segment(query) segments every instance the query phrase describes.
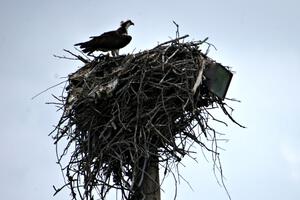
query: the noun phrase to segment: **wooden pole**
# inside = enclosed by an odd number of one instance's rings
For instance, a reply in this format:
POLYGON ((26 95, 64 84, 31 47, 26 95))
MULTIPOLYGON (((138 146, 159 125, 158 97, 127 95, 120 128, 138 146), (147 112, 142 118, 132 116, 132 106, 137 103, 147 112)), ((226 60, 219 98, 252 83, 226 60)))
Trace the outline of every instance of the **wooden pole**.
POLYGON ((145 197, 145 199, 143 200, 159 200, 161 199, 160 192, 160 188, 159 171, 158 158, 156 155, 154 158, 154 156, 150 159, 149 163, 150 162, 148 166, 145 171, 146 172, 144 178, 142 186, 142 191, 145 197))

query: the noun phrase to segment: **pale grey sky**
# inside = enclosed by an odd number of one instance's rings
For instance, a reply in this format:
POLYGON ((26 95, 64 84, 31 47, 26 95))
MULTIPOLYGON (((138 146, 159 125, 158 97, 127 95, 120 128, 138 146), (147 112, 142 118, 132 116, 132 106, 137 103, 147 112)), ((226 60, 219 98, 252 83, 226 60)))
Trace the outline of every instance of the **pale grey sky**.
MULTIPOLYGON (((1 199, 44 200, 49 199, 57 200, 68 199, 68 190, 52 198, 53 190, 52 185, 62 184, 62 178, 58 167, 55 163, 55 149, 51 139, 47 135, 58 121, 60 113, 55 112, 55 107, 43 103, 53 100, 50 93, 59 94, 62 88, 58 87, 32 100, 30 98, 44 89, 61 81, 64 77, 78 69, 81 63, 53 58, 52 54, 63 54, 63 48, 72 50, 75 43, 85 41, 88 37, 116 28, 121 20, 131 19, 136 24, 129 31, 133 38, 132 42, 120 52, 127 53, 152 48, 158 43, 175 36, 175 28, 171 20, 176 21, 180 26, 181 35, 189 33, 191 39, 203 39, 208 36, 210 42, 217 46, 218 51, 211 51, 210 56, 225 65, 230 66, 236 71, 228 93, 228 97, 240 99, 242 103, 228 103, 235 108, 234 117, 249 128, 242 129, 231 123, 229 127, 219 127, 229 141, 220 144, 226 151, 221 152, 225 181, 233 200, 280 200, 285 199, 300 200, 300 130, 298 126, 300 115, 299 97, 300 73, 300 23, 299 0, 226 0, 199 1, 194 0, 178 1, 144 1, 130 0, 126 1, 76 0, 61 1, 31 0, 24 1, 8 0, 0 0, 0 58, 1 62, 0 73, 0 90, 2 94, 0 106, 0 123, 2 127, 0 145, 0 182, 1 199)), ((224 190, 217 183, 212 170, 212 163, 207 163, 198 148, 198 164, 186 158, 186 166, 180 171, 193 187, 193 192, 183 180, 179 186, 178 199, 228 199, 224 190)), ((163 200, 173 198, 173 183, 171 179, 164 184, 163 200)))

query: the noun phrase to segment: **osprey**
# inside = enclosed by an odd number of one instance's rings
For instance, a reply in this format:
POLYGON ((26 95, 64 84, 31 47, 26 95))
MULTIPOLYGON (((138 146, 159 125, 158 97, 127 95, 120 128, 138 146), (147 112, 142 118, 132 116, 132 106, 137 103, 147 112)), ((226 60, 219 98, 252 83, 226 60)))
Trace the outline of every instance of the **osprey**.
POLYGON ((130 20, 124 21, 126 22, 121 21, 120 27, 116 30, 107 32, 104 33, 99 36, 93 36, 89 38, 93 38, 89 40, 89 41, 76 44, 74 45, 80 47, 84 53, 86 53, 89 55, 93 53, 95 51, 102 51, 104 52, 111 51, 112 55, 113 56, 117 56, 119 53, 119 49, 125 47, 131 41, 132 37, 128 34, 127 30, 129 26, 134 25, 134 23, 130 20))

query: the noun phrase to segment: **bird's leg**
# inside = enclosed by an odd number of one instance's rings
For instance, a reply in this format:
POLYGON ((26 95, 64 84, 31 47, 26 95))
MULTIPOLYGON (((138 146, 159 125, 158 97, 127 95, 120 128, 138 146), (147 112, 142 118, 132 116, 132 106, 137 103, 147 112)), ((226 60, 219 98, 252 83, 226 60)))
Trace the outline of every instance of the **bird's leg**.
POLYGON ((112 49, 111 53, 112 57, 115 57, 115 53, 112 49))
POLYGON ((110 57, 108 52, 108 54, 106 54, 100 53, 96 58, 98 59, 96 60, 106 59, 110 57))
POLYGON ((117 57, 119 54, 119 50, 112 50, 111 52, 113 57, 117 57))
POLYGON ((90 51, 87 55, 94 58, 95 59, 97 59, 97 56, 96 56, 91 52, 90 51))

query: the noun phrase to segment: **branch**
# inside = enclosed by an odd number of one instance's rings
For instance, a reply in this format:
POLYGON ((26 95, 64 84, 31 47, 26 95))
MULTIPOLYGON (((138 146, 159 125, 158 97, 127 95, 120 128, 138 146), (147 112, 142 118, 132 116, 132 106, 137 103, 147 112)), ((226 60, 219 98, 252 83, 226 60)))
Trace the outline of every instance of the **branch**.
POLYGON ((64 49, 63 49, 64 51, 70 54, 76 58, 72 58, 65 56, 61 56, 54 54, 53 56, 60 59, 75 60, 79 60, 86 64, 87 63, 91 62, 90 61, 86 59, 79 55, 77 55, 68 50, 64 49))
POLYGON ((173 20, 174 25, 175 23, 176 29, 176 38, 179 38, 179 34, 180 36, 179 31, 179 25, 173 20))
POLYGON ((40 92, 32 97, 31 100, 35 99, 37 97, 47 91, 57 86, 62 84, 63 83, 67 82, 67 80, 63 81, 48 88, 40 92))
POLYGON ((154 49, 162 46, 166 44, 173 43, 185 38, 189 37, 188 33, 187 35, 181 36, 183 37, 178 37, 178 38, 167 41, 160 44, 155 47, 154 49))
POLYGON ((72 55, 78 59, 79 60, 86 64, 87 63, 89 63, 89 60, 84 59, 82 56, 78 55, 75 54, 68 50, 64 49, 63 48, 64 51, 72 55))

